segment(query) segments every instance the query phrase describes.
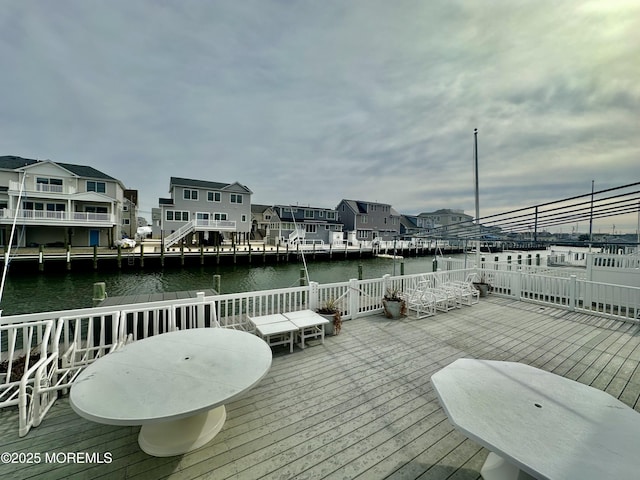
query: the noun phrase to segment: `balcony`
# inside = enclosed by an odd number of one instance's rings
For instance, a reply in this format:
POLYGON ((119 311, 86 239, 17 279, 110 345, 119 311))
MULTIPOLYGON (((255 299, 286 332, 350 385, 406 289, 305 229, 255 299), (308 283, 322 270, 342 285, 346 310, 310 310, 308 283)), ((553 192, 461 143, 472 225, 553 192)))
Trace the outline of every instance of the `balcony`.
MULTIPOLYGON (((74 226, 91 226, 110 227, 117 223, 114 214, 104 213, 74 212, 60 211, 36 210, 28 210, 22 209, 18 210, 17 223, 21 225, 74 226)), ((15 211, 7 209, 0 209, 0 223, 5 224, 12 223, 15 215, 15 211)))
MULTIPOLYGON (((29 178, 25 183, 24 190, 30 194, 37 193, 48 195, 52 194, 57 195, 72 195, 77 193, 77 189, 74 187, 66 184, 60 185, 37 183, 29 178)), ((9 184, 9 192, 20 192, 20 182, 10 181, 9 184)))
POLYGON ((236 231, 236 221, 224 220, 201 219, 197 219, 193 221, 194 230, 199 231, 236 231))

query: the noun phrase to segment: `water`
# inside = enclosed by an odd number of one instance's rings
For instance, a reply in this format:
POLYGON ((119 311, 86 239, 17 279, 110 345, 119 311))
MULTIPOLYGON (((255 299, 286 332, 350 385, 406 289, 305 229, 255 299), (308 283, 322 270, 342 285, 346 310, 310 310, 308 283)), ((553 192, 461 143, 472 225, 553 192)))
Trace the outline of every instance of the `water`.
MULTIPOLYGON (((302 263, 293 262, 286 264, 255 266, 233 266, 199 267, 130 273, 116 272, 76 272, 54 273, 50 272, 28 275, 16 275, 10 272, 7 278, 1 306, 3 316, 46 311, 91 307, 94 282, 105 282, 108 296, 117 296, 193 290, 213 288, 213 275, 221 275, 221 293, 230 293, 297 286, 300 282, 302 263)), ((307 262, 310 280, 322 283, 342 282, 358 277, 358 265, 363 264, 363 279, 378 278, 386 274, 400 274, 400 260, 375 258, 359 260, 340 260, 307 262)), ((404 274, 431 272, 433 257, 404 258, 404 274)))

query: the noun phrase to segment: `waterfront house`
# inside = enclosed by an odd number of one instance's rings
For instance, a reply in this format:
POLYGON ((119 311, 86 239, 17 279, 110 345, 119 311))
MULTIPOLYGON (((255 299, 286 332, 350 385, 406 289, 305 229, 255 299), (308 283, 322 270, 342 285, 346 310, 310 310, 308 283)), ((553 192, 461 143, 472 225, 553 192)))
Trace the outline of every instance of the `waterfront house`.
POLYGON ((251 211, 252 218, 251 239, 254 240, 262 240, 269 236, 270 232, 270 227, 273 222, 277 223, 278 221, 277 214, 271 205, 251 204, 251 211))
POLYGON ((465 214, 463 210, 449 209, 440 209, 433 212, 423 212, 418 215, 418 219, 425 224, 430 223, 435 232, 440 235, 455 236, 466 236, 473 232, 474 225, 472 216, 465 214))
POLYGON ((272 208, 277 215, 277 222, 271 222, 269 244, 286 244, 290 245, 303 244, 329 245, 343 242, 343 226, 338 220, 338 212, 334 209, 322 208, 309 206, 305 207, 284 205, 276 205, 272 208))
POLYGON ((401 215, 388 204, 356 200, 352 200, 342 199, 336 209, 338 213, 340 223, 342 223, 344 231, 349 232, 349 241, 352 243, 363 241, 384 240, 392 240, 400 236, 400 221, 401 215))
POLYGON ((248 241, 251 228, 251 199, 252 191, 247 187, 237 182, 227 183, 171 177, 169 191, 171 198, 159 198, 160 218, 159 224, 154 223, 154 236, 162 239, 167 248, 180 241, 184 241, 188 244, 217 244, 222 240, 230 240, 241 243, 248 241))
POLYGON ((29 159, 16 156, 0 156, 0 222, 3 227, 0 231, 0 243, 8 244, 12 224, 15 216, 19 228, 24 228, 24 234, 15 237, 18 246, 37 246, 41 245, 58 246, 112 246, 122 235, 122 223, 125 189, 122 182, 92 167, 44 160, 29 159))
POLYGON ((411 237, 423 237, 432 234, 435 227, 433 219, 420 217, 417 215, 410 215, 402 214, 401 219, 401 233, 404 238, 411 237))

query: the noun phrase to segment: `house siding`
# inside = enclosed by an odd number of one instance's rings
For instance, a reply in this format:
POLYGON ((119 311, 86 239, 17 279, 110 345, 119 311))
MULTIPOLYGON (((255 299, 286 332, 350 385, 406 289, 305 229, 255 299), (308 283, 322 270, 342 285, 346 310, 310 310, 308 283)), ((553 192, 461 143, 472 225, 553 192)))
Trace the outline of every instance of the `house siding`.
POLYGON ((121 234, 122 210, 124 186, 117 180, 91 167, 54 162, 49 160, 41 161, 10 156, 0 157, 0 224, 5 225, 0 234, 3 243, 8 243, 10 235, 6 228, 17 214, 17 223, 24 226, 24 234, 16 242, 21 246, 56 245, 90 246, 91 231, 99 232, 93 236, 99 239, 98 246, 110 246, 121 234), (100 182, 104 187, 104 192, 87 192, 86 181, 100 182), (24 184, 24 192, 20 197, 20 186, 24 184), (83 176, 84 171, 92 176, 83 176))

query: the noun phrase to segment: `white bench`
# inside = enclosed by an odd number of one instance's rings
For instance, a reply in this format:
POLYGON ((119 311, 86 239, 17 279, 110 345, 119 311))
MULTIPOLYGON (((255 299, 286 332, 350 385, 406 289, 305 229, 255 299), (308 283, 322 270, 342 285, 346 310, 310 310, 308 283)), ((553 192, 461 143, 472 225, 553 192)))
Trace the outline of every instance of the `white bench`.
POLYGON ((307 339, 320 338, 323 345, 325 333, 324 325, 329 324, 329 320, 311 310, 299 310, 301 311, 289 312, 282 314, 299 329, 297 335, 300 341, 299 344, 303 350, 305 347, 305 342, 307 339))
POLYGON ((259 336, 270 346, 284 345, 289 344, 290 353, 293 353, 294 340, 299 328, 282 314, 271 314, 262 316, 252 317, 248 317, 249 322, 253 325, 254 332, 259 336))

